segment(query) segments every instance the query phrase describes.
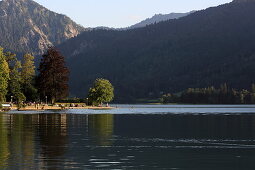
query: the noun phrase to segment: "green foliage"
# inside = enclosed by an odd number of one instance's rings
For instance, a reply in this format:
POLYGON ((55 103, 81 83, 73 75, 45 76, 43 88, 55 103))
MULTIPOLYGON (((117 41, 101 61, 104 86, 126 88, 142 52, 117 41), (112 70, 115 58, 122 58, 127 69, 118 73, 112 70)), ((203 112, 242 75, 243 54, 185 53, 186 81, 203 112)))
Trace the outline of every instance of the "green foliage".
POLYGON ((22 78, 22 82, 25 84, 32 84, 32 80, 34 79, 35 75, 35 69, 34 60, 34 56, 33 56, 30 54, 26 54, 23 56, 22 67, 21 74, 22 78))
POLYGON ((96 79, 96 81, 94 83, 93 87, 89 89, 89 100, 94 104, 99 105, 97 104, 102 104, 104 102, 111 102, 113 100, 114 96, 114 88, 110 82, 108 81, 110 80, 103 79, 99 78, 101 79, 96 79))
POLYGON ((199 104, 255 104, 255 97, 254 93, 244 89, 239 91, 235 89, 231 89, 225 84, 223 84, 219 89, 213 88, 215 87, 201 88, 190 88, 179 94, 167 94, 163 95, 161 99, 162 103, 178 103, 199 104))
POLYGON ((7 93, 8 81, 10 77, 9 74, 10 72, 8 64, 6 60, 6 56, 3 53, 3 48, 0 47, 0 102, 4 102, 5 101, 5 97, 7 93))
POLYGON ((14 94, 16 95, 15 96, 17 100, 18 108, 21 108, 25 106, 24 103, 26 101, 26 97, 22 92, 18 92, 14 94))
POLYGON ((35 87, 35 71, 34 58, 35 57, 30 54, 26 54, 23 56, 22 65, 21 74, 22 88, 24 95, 27 96, 27 100, 30 101, 36 101, 38 97, 37 90, 35 87))
POLYGON ((26 100, 26 98, 22 91, 21 86, 22 81, 21 74, 21 62, 16 60, 14 66, 11 67, 10 75, 9 86, 9 92, 12 97, 13 95, 16 100, 18 104, 19 105, 21 105, 19 104, 26 100))
POLYGON ((34 62, 34 57, 30 55, 26 54, 23 59, 23 63, 20 62, 16 56, 17 55, 10 52, 3 52, 3 48, 0 48, 0 103, 5 101, 6 97, 10 99, 12 95, 14 100, 15 101, 20 105, 21 103, 26 101, 26 96, 28 96, 28 99, 34 101, 37 97, 37 90, 34 86, 35 69, 34 62), (23 68, 21 67, 24 66, 23 68))

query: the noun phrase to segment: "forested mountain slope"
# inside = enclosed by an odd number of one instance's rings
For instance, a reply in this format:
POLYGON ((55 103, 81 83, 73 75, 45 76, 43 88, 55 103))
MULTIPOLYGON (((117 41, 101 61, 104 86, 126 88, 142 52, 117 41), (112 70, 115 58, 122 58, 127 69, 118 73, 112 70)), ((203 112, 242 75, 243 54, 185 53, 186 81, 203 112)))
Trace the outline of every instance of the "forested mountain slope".
POLYGON ((60 49, 68 59, 68 63, 71 71, 71 94, 74 96, 85 96, 86 90, 96 78, 101 77, 109 79, 115 87, 117 101, 131 100, 139 98, 157 97, 166 92, 177 92, 190 87, 205 87, 211 85, 217 86, 226 82, 232 87, 241 88, 249 88, 251 84, 255 81, 255 4, 253 0, 243 2, 235 2, 199 11, 177 20, 171 20, 152 25, 142 28, 124 31, 104 30, 93 30, 82 34, 60 45, 60 49))

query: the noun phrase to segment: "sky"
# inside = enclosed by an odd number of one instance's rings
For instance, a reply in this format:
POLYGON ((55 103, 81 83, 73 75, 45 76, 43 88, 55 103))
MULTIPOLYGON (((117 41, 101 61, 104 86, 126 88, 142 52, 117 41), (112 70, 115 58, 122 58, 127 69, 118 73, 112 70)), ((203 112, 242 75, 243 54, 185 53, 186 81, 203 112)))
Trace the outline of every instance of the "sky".
POLYGON ((186 12, 194 10, 199 10, 218 5, 230 2, 233 0, 35 0, 35 1, 53 11, 59 13, 64 14, 68 16, 76 22, 81 25, 85 27, 94 27, 103 26, 115 28, 120 28, 130 26, 139 22, 156 14, 167 14, 173 12, 186 12))

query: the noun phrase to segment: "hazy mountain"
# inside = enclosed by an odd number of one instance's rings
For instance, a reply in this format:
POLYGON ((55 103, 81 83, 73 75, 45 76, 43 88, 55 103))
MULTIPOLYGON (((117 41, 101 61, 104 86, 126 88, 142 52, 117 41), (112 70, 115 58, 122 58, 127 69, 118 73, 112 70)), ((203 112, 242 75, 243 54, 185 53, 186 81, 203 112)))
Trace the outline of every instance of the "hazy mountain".
POLYGON ((129 27, 127 28, 130 29, 144 27, 148 25, 158 23, 162 21, 166 21, 172 19, 178 19, 182 17, 184 17, 190 14, 196 12, 194 11, 190 11, 192 12, 182 13, 178 13, 162 14, 157 14, 150 18, 149 18, 129 27))
POLYGON ((77 37, 69 40, 59 46, 61 50, 68 58, 68 63, 71 70, 71 94, 74 96, 85 96, 88 88, 96 78, 101 77, 109 79, 115 87, 116 91, 116 99, 120 101, 138 98, 157 97, 163 92, 176 92, 191 87, 203 87, 211 85, 218 86, 225 82, 234 87, 249 89, 250 85, 255 82, 255 14, 255 3, 251 1, 239 3, 230 3, 223 5, 196 12, 177 20, 171 20, 141 28, 123 31, 105 30, 95 30, 82 33, 77 37))
POLYGON ((50 11, 37 3, 31 0, 4 0, 0 2, 0 46, 4 47, 15 52, 33 52, 37 54, 43 52, 49 45, 58 44, 68 39, 76 36, 81 33, 84 29, 82 26, 78 25, 65 15, 61 15, 50 11))

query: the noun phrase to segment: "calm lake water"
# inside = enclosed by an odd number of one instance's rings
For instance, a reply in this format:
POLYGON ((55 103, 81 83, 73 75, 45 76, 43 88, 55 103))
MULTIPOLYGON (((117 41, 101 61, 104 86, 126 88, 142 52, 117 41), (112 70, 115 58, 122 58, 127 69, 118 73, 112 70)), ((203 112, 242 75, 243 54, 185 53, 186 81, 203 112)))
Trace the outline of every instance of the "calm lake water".
POLYGON ((76 110, 37 112, 12 112, 0 114, 0 169, 69 169, 73 168, 82 169, 175 169, 212 170, 216 169, 229 170, 238 170, 255 169, 255 105, 118 105, 118 109, 110 110, 76 110))

